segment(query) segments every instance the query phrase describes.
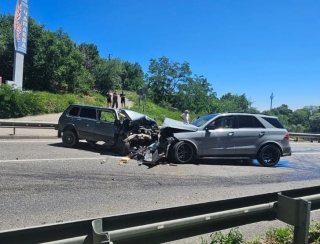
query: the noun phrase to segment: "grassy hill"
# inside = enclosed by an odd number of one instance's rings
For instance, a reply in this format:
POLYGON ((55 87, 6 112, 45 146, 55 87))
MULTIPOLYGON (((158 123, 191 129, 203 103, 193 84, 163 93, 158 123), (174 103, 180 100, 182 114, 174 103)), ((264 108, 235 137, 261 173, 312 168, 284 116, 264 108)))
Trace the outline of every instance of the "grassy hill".
MULTIPOLYGON (((21 91, 6 85, 0 85, 0 119, 13 118, 52 113, 57 113, 62 112, 71 104, 83 104, 101 106, 106 106, 106 98, 98 93, 92 96, 88 96, 72 94, 54 94, 46 92, 34 91, 21 91)), ((131 110, 145 114, 154 119, 161 125, 166 117, 174 119, 181 120, 180 115, 183 111, 172 111, 166 107, 162 107, 153 103, 149 99, 143 100, 134 92, 130 92, 126 92, 128 98, 132 103, 129 110, 131 110)), ((191 118, 195 117, 191 112, 190 117, 191 118)))

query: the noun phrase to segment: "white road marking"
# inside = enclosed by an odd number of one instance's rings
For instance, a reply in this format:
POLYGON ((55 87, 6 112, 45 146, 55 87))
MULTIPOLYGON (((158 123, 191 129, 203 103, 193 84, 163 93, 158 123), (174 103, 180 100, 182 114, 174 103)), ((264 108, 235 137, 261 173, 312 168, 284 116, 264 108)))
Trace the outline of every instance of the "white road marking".
POLYGON ((9 162, 27 162, 44 161, 55 161, 72 160, 101 160, 110 158, 119 159, 122 157, 118 156, 106 156, 104 157, 99 157, 81 158, 64 158, 46 159, 26 159, 6 160, 0 160, 0 163, 9 162))
POLYGON ((7 143, 5 144, 10 143, 30 143, 33 142, 31 143, 39 142, 37 143, 52 142, 61 142, 61 140, 55 139, 50 140, 42 139, 26 140, 25 139, 21 140, 16 140, 10 139, 8 140, 0 140, 0 143, 7 143))
POLYGON ((292 155, 297 155, 297 154, 301 155, 299 154, 308 155, 313 155, 320 154, 320 152, 296 152, 298 153, 293 152, 292 155))

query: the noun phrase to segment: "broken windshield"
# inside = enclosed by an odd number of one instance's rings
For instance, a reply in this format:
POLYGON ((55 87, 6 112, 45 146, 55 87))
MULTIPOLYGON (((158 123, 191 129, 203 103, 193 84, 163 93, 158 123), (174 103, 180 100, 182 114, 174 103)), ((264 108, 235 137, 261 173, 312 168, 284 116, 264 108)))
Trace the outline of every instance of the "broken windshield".
POLYGON ((217 116, 219 114, 210 114, 200 117, 196 118, 195 120, 190 123, 193 125, 199 127, 203 126, 205 124, 213 118, 217 116))

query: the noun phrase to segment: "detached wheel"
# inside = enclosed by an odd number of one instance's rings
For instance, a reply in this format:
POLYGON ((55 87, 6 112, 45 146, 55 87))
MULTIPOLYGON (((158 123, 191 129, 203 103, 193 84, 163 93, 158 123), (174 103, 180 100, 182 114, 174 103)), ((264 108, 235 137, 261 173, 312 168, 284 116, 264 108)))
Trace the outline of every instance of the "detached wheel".
POLYGON ((274 145, 266 145, 260 150, 257 156, 257 158, 260 164, 267 167, 271 167, 276 165, 279 161, 281 156, 281 153, 278 147, 274 145))
POLYGON ((67 147, 71 147, 70 148, 74 147, 78 144, 79 140, 74 132, 70 131, 67 131, 63 132, 62 140, 63 144, 67 147))
POLYGON ((181 141, 181 142, 176 143, 173 148, 173 152, 174 160, 178 163, 184 164, 189 163, 194 159, 195 155, 195 151, 192 145, 189 143, 181 141))
POLYGON ((130 143, 128 142, 124 142, 124 138, 125 139, 123 136, 119 136, 118 141, 117 139, 116 149, 117 153, 118 153, 122 156, 127 156, 129 154, 130 150, 130 143))

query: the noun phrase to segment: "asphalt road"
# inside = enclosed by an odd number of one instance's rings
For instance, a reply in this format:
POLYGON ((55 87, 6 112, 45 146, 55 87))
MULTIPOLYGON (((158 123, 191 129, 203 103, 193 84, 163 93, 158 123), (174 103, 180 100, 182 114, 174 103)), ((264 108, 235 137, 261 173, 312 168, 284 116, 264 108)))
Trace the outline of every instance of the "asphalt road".
MULTIPOLYGON (((93 150, 87 143, 80 143, 77 149, 64 148, 60 140, 0 140, 0 214, 2 221, 0 221, 0 230, 29 227, 38 225, 92 218, 178 206, 238 197, 319 185, 320 181, 320 143, 314 143, 292 142, 293 155, 289 157, 283 157, 277 167, 267 168, 255 163, 243 163, 239 161, 223 160, 198 160, 196 164, 180 165, 172 165, 164 163, 152 167, 142 164, 135 160, 131 160, 126 163, 121 163, 121 158, 101 144, 93 150)), ((239 228, 245 232, 245 237, 249 239, 268 227, 282 225, 277 221, 259 223, 239 228)), ((198 236, 191 240, 185 240, 178 243, 201 243, 198 236)), ((317 212, 312 215, 313 220, 320 221, 320 214, 317 212)))

